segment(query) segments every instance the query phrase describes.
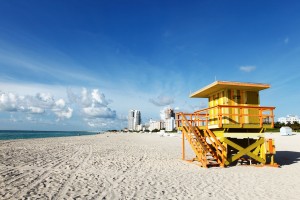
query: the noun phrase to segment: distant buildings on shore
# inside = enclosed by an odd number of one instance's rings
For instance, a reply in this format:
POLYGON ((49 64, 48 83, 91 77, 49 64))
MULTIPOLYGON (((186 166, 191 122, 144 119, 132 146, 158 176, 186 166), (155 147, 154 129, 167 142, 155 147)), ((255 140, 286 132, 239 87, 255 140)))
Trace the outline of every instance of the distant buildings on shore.
MULTIPOLYGON (((151 120, 148 123, 142 124, 141 117, 141 112, 138 110, 130 110, 128 114, 128 128, 124 130, 133 131, 147 131, 145 130, 151 131, 158 130, 173 131, 176 129, 175 120, 175 114, 174 110, 169 108, 164 111, 164 119, 156 120, 149 119, 151 120)), ((279 117, 277 121, 284 124, 294 124, 295 122, 300 124, 300 118, 296 115, 288 115, 285 117, 279 117)))
POLYGON ((300 123, 300 118, 296 115, 287 115, 286 117, 282 117, 278 118, 277 122, 278 120, 278 122, 286 124, 291 123, 289 124, 294 124, 295 122, 300 123))
POLYGON ((128 116, 128 130, 131 131, 143 131, 147 130, 150 131, 159 130, 174 131, 176 127, 175 126, 175 113, 173 109, 172 109, 169 108, 164 111, 164 119, 156 120, 154 120, 150 119, 149 123, 147 123, 143 125, 141 122, 141 112, 137 110, 130 110, 128 116))
POLYGON ((131 131, 135 131, 140 130, 141 126, 141 114, 139 110, 130 110, 128 116, 128 130, 131 131))

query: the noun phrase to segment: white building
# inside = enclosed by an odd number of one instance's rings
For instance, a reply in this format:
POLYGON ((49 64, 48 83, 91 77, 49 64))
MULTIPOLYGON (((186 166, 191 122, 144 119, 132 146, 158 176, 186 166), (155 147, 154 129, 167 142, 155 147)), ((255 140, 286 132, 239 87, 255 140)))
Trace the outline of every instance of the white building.
POLYGON ((142 126, 144 125, 141 124, 137 125, 135 130, 138 131, 142 131, 144 127, 142 126))
POLYGON ((175 121, 174 117, 172 117, 165 120, 165 130, 168 131, 173 131, 175 128, 175 121))
POLYGON ((150 120, 149 125, 149 130, 151 131, 156 130, 154 129, 160 130, 164 128, 165 128, 165 124, 164 121, 156 121, 150 120))
POLYGON ((278 118, 278 122, 286 124, 291 123, 292 125, 295 121, 296 122, 300 123, 300 118, 296 115, 287 115, 287 117, 282 117, 278 118))
POLYGON ((175 113, 173 109, 169 108, 165 110, 165 130, 168 131, 173 131, 175 128, 175 113))
POLYGON ((160 117, 161 115, 161 120, 157 121, 150 119, 149 126, 148 130, 152 131, 156 129, 159 130, 165 129, 167 131, 173 131, 175 128, 175 114, 173 109, 169 108, 168 108, 164 110, 161 110, 160 117))
POLYGON ((141 123, 141 115, 140 111, 136 110, 130 110, 128 116, 128 130, 133 131, 133 130, 137 130, 139 124, 140 125, 141 123))

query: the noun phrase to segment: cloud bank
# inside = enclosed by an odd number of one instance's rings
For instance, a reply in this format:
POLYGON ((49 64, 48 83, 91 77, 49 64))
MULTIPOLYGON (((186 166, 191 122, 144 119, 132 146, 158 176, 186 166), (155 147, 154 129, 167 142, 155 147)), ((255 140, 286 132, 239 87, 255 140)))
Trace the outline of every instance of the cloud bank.
POLYGON ((89 118, 116 118, 116 111, 115 111, 108 107, 109 103, 113 102, 112 101, 106 99, 104 94, 100 93, 98 89, 93 89, 90 93, 87 89, 83 88, 81 98, 82 110, 84 115, 89 118))
POLYGON ((112 125, 118 125, 122 124, 124 120, 122 117, 118 117, 116 111, 109 107, 112 100, 106 98, 104 94, 99 91, 99 89, 94 89, 90 90, 83 88, 79 94, 75 94, 69 89, 67 89, 66 94, 67 98, 55 98, 51 93, 37 93, 34 95, 19 95, 16 93, 0 91, 0 112, 12 114, 21 114, 23 119, 31 122, 36 119, 47 121, 51 120, 55 121, 59 121, 71 119, 75 114, 83 123, 91 127, 104 127, 108 128, 112 125), (54 116, 56 120, 52 120, 54 116))
POLYGON ((35 96, 29 95, 24 96, 9 92, 7 93, 0 91, 0 111, 7 112, 20 112, 30 114, 37 114, 41 115, 47 112, 51 112, 56 115, 57 118, 61 120, 64 119, 68 119, 72 117, 73 109, 66 104, 65 100, 61 99, 55 100, 53 96, 49 94, 43 93, 37 93, 35 96))
POLYGON ((149 101, 153 104, 157 106, 167 106, 174 103, 174 99, 168 96, 165 96, 161 95, 155 98, 150 98, 149 101))

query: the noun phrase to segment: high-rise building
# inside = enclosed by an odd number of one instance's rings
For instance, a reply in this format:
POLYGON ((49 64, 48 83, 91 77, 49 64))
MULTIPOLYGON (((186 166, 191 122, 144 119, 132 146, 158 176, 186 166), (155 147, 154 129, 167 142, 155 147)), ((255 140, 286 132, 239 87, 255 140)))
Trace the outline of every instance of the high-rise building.
POLYGON ((137 126, 141 124, 141 115, 140 111, 136 110, 130 110, 128 116, 128 130, 137 130, 137 126))
POLYGON ((172 131, 176 128, 175 124, 175 120, 174 117, 172 117, 170 118, 165 120, 165 130, 168 131, 172 131))
POLYGON ((171 117, 175 118, 175 114, 173 109, 169 108, 170 109, 166 109, 165 112, 165 120, 168 119, 172 118, 171 117))
POLYGON ((173 109, 169 108, 170 109, 166 109, 165 112, 165 130, 168 131, 173 131, 175 128, 175 113, 173 109))

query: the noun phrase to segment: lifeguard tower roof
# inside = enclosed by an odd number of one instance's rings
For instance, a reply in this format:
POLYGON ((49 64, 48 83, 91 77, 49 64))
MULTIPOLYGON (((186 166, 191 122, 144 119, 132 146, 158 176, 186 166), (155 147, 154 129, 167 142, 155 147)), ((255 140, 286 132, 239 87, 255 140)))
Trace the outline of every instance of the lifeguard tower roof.
POLYGON ((258 91, 270 88, 270 85, 268 84, 256 83, 238 82, 222 81, 216 81, 207 86, 195 92, 190 95, 191 98, 207 98, 212 94, 221 90, 226 89, 237 89, 253 91, 258 91))

